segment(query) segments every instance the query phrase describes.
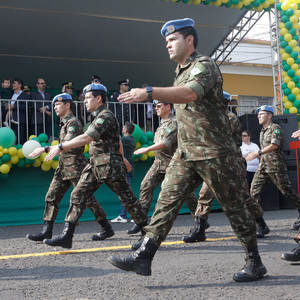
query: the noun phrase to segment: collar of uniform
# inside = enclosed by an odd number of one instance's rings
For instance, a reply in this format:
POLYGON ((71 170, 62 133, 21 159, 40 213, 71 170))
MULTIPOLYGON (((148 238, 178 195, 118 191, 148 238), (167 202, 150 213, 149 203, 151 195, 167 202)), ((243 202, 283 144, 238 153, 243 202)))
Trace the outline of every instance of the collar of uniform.
POLYGON ((263 129, 265 128, 262 128, 263 131, 267 131, 265 130, 270 129, 273 123, 272 120, 269 125, 268 124, 267 128, 263 129))
POLYGON ((199 53, 196 49, 187 59, 185 63, 182 67, 178 64, 176 69, 175 72, 178 75, 181 69, 184 69, 190 66, 191 62, 194 61, 195 57, 200 54, 199 53))
POLYGON ((91 121, 93 121, 98 115, 101 111, 105 109, 105 105, 101 105, 101 106, 96 109, 96 110, 91 113, 91 121))
POLYGON ((65 117, 62 122, 65 124, 67 121, 74 117, 75 116, 71 113, 65 117))
POLYGON ((161 123, 163 123, 167 121, 168 120, 173 117, 173 115, 171 112, 170 114, 167 118, 163 119, 162 119, 161 123))

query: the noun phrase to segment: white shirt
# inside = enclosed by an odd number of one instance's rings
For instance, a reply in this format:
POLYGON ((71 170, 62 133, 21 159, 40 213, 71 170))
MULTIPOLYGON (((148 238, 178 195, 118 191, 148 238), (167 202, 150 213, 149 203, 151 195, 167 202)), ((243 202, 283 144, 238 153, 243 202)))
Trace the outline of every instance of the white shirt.
MULTIPOLYGON (((11 99, 14 100, 16 100, 18 97, 22 92, 22 91, 21 89, 18 93, 14 93, 11 99)), ((11 101, 11 104, 14 104, 15 102, 16 101, 11 101)))
MULTIPOLYGON (((249 145, 243 142, 241 147, 240 148, 243 156, 244 156, 250 152, 258 152, 260 149, 257 144, 251 142, 251 144, 249 145)), ((259 164, 259 160, 260 159, 256 158, 254 160, 247 162, 247 171, 250 172, 256 172, 259 164)))

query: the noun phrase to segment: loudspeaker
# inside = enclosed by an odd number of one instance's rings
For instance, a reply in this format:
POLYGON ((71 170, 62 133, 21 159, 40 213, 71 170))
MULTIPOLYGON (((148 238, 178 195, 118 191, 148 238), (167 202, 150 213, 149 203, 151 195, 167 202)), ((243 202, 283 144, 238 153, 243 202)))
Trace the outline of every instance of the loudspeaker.
POLYGON ((277 124, 282 128, 284 136, 284 142, 283 153, 286 161, 295 161, 296 157, 296 155, 295 150, 290 150, 289 142, 294 141, 298 140, 291 137, 292 133, 298 130, 298 118, 296 113, 293 114, 291 114, 275 115, 273 118, 273 122, 277 124))
POLYGON ((241 123, 242 129, 243 130, 248 130, 250 131, 252 135, 251 138, 251 142, 255 143, 258 145, 260 145, 259 140, 260 133, 262 126, 259 124, 258 119, 256 114, 245 114, 241 116, 240 115, 239 119, 241 123))
MULTIPOLYGON (((297 172, 297 167, 296 160, 292 161, 287 161, 287 165, 288 175, 291 182, 293 188, 295 192, 299 195, 298 192, 297 172)), ((279 192, 279 203, 280 209, 293 209, 295 208, 293 204, 285 197, 279 192)), ((298 161, 298 165, 300 166, 300 161, 298 161)))

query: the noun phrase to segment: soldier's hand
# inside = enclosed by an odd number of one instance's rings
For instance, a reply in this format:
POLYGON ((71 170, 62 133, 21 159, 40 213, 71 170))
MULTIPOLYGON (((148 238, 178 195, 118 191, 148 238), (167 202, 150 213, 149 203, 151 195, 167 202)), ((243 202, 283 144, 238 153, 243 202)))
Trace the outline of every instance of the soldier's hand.
POLYGON ((132 167, 126 158, 124 156, 123 160, 127 170, 127 172, 130 172, 132 169, 132 167))
POLYGON ((44 147, 38 147, 40 148, 36 148, 33 152, 29 154, 29 157, 35 157, 40 155, 45 152, 45 151, 44 147))
POLYGON ((298 130, 296 131, 292 134, 293 139, 294 138, 300 138, 300 130, 298 130))
POLYGON ((51 160, 58 155, 61 151, 58 146, 59 145, 54 145, 56 146, 52 146, 51 145, 50 150, 48 154, 45 158, 44 160, 46 161, 50 161, 51 160))
POLYGON ((252 152, 248 153, 247 157, 245 159, 247 162, 252 161, 254 159, 259 157, 259 156, 258 152, 252 152))
POLYGON ((140 102, 147 101, 148 99, 148 95, 145 89, 137 88, 139 89, 132 89, 131 91, 121 94, 118 98, 117 97, 118 101, 128 103, 140 102))
POLYGON ((147 153, 149 151, 147 149, 149 148, 145 147, 143 148, 141 148, 135 151, 134 153, 135 155, 147 153))

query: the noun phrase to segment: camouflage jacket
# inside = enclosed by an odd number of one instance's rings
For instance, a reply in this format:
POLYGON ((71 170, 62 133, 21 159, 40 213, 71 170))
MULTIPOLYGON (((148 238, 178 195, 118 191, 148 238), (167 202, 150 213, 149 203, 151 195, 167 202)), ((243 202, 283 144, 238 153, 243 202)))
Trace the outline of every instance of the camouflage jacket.
POLYGON ((120 140, 119 125, 117 120, 113 113, 103 105, 91 114, 91 124, 85 133, 90 136, 94 139, 90 144, 89 152, 90 156, 90 164, 95 175, 99 179, 103 179, 113 177, 118 179, 118 169, 125 168, 122 157, 120 153, 120 140))
POLYGON ((228 110, 227 114, 230 121, 231 127, 231 132, 234 139, 234 140, 239 148, 242 144, 242 131, 241 124, 237 116, 233 112, 229 111, 228 110))
MULTIPOLYGON (((80 177, 82 171, 87 164, 87 160, 84 155, 84 147, 78 147, 80 148, 75 148, 68 151, 62 151, 59 155, 59 168, 57 168, 56 172, 60 172, 63 180, 66 180, 80 177)), ((71 140, 79 135, 83 134, 83 128, 81 122, 71 113, 65 118, 63 120, 60 126, 60 135, 59 139, 61 143, 62 142, 71 140)))
POLYGON ((171 113, 166 119, 162 121, 160 125, 157 129, 155 133, 154 139, 154 143, 157 143, 161 141, 166 145, 166 148, 161 150, 155 151, 155 160, 158 167, 158 173, 165 173, 166 169, 170 162, 173 155, 177 148, 177 122, 175 116, 171 113))
POLYGON ((223 81, 222 76, 217 66, 213 60, 206 56, 200 55, 196 50, 187 60, 184 66, 177 65, 174 86, 185 86, 190 88, 199 96, 194 102, 175 105, 177 122, 178 122, 178 148, 176 154, 186 160, 191 161, 205 160, 234 154, 239 151, 237 146, 232 137, 230 123, 225 106, 222 101, 223 97, 223 91, 222 87, 223 81))
POLYGON ((271 122, 266 129, 262 129, 260 133, 260 146, 262 150, 271 144, 274 144, 278 146, 278 149, 268 153, 262 155, 258 168, 258 171, 265 173, 270 173, 287 172, 287 168, 283 153, 284 137, 282 128, 277 124, 271 122))

